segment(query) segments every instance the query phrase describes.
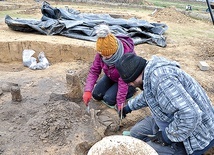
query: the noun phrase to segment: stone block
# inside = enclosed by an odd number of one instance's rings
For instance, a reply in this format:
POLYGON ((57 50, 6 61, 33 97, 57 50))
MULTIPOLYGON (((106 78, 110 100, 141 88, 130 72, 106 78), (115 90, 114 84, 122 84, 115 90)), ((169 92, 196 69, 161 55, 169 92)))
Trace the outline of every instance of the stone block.
POLYGON ((209 65, 204 61, 199 61, 198 67, 199 65, 200 70, 204 71, 209 70, 209 65))

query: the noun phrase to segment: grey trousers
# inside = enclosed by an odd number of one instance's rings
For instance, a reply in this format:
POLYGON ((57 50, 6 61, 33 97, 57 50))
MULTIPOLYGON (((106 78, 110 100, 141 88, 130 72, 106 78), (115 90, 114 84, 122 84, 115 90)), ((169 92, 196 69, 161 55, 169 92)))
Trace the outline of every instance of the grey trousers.
POLYGON ((130 134, 131 136, 136 138, 142 140, 148 144, 160 155, 187 155, 184 147, 183 143, 172 143, 172 144, 167 146, 163 146, 159 144, 152 142, 151 142, 149 137, 145 136, 146 133, 146 135, 148 134, 152 135, 156 133, 158 130, 158 128, 152 116, 149 116, 135 124, 130 131, 130 134))

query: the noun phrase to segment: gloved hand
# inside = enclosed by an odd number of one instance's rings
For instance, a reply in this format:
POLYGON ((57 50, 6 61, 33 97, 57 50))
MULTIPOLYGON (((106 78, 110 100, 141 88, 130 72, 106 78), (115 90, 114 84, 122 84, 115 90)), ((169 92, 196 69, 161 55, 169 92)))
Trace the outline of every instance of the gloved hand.
POLYGON ((116 107, 118 112, 123 108, 123 104, 119 104, 121 105, 115 105, 118 107, 116 107))
POLYGON ((126 107, 125 105, 122 110, 118 110, 119 117, 121 117, 121 111, 122 113, 122 118, 125 118, 127 116, 125 115, 132 112, 130 111, 132 111, 128 105, 127 103, 126 107))
POLYGON ((150 140, 155 143, 160 144, 163 146, 166 146, 170 144, 167 142, 166 141, 163 136, 163 135, 162 131, 158 131, 155 135, 154 137, 150 137, 150 140))
POLYGON ((86 106, 88 106, 88 102, 91 100, 92 94, 91 92, 87 91, 85 92, 84 92, 83 96, 83 100, 86 106))

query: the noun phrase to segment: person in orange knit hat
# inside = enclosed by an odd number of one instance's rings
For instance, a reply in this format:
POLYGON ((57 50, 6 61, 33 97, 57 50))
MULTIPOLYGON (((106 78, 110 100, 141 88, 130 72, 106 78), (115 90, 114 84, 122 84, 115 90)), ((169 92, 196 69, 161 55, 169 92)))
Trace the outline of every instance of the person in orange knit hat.
POLYGON ((83 95, 83 100, 86 106, 88 106, 88 102, 90 101, 92 97, 96 100, 101 101, 108 106, 115 109, 115 104, 118 111, 121 110, 127 99, 132 97, 137 89, 132 86, 128 86, 121 78, 116 68, 115 67, 115 63, 126 53, 135 53, 133 40, 129 36, 123 35, 114 35, 111 31, 109 26, 105 24, 100 24, 97 30, 97 34, 96 49, 97 53, 91 66, 87 77, 83 95), (98 79, 102 71, 105 72, 103 76, 98 82, 98 79))

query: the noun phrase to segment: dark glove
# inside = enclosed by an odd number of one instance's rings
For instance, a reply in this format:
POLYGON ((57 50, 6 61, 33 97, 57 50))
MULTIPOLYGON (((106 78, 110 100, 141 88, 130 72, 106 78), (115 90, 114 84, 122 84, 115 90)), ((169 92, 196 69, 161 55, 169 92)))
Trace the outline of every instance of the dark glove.
POLYGON ((160 144, 163 146, 166 146, 170 144, 170 141, 167 137, 167 141, 166 138, 163 137, 163 135, 162 131, 158 131, 155 135, 154 137, 150 137, 150 140, 155 143, 160 144))
POLYGON ((125 105, 122 110, 119 110, 118 115, 119 113, 119 117, 121 117, 121 111, 122 113, 122 118, 125 118, 127 116, 125 115, 132 112, 130 111, 132 111, 128 105, 127 103, 126 107, 125 105))

